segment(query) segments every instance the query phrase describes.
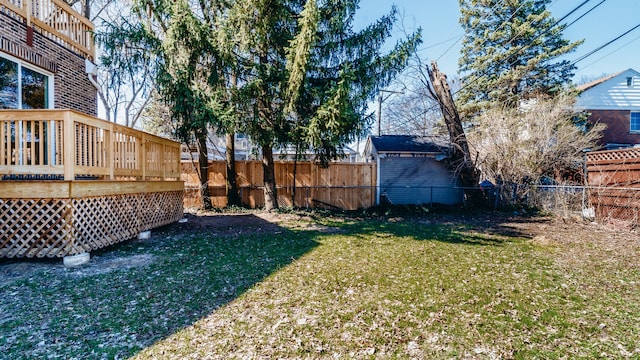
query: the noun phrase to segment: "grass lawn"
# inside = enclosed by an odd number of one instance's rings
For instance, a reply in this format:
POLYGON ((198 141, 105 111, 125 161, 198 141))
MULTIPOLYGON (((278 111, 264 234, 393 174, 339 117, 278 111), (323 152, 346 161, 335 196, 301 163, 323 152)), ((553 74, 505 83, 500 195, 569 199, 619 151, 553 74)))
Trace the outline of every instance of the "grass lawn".
POLYGON ((634 232, 613 231, 596 224, 568 223, 546 218, 516 218, 484 216, 439 216, 431 214, 357 218, 317 217, 304 214, 256 214, 191 216, 188 224, 177 224, 154 231, 151 240, 135 240, 93 255, 89 266, 67 269, 57 262, 46 263, 0 262, 0 358, 154 358, 546 358, 640 358, 640 235, 634 232))

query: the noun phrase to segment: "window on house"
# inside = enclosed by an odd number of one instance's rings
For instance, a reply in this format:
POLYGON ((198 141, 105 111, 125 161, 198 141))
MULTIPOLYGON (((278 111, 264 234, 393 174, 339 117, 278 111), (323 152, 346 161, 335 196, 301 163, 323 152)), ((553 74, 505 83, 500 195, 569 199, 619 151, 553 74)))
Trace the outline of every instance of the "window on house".
POLYGON ((14 109, 18 108, 18 64, 0 57, 0 109, 14 109))
POLYGON ((640 112, 631 112, 630 115, 630 132, 635 133, 640 133, 640 112))
POLYGON ((45 109, 50 108, 52 94, 51 89, 51 76, 40 72, 24 65, 19 61, 6 58, 0 56, 0 109, 45 109))

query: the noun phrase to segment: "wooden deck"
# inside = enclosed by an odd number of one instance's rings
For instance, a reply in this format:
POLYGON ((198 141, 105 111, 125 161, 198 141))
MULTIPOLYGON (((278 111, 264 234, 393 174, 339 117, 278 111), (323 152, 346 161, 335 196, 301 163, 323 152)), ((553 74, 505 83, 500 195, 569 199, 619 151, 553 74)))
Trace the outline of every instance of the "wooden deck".
MULTIPOLYGON (((95 59, 95 49, 93 39, 94 24, 71 7, 61 0, 0 0, 0 12, 5 13, 14 18, 25 22, 29 28, 32 24, 36 30, 43 35, 70 50, 83 54, 85 58, 95 59)), ((84 0, 80 3, 84 4, 84 0)))
POLYGON ((92 251, 134 237, 140 232, 176 221, 183 216, 184 185, 180 179, 180 144, 166 139, 68 110, 0 110, 0 241, 0 257, 61 257, 92 251))

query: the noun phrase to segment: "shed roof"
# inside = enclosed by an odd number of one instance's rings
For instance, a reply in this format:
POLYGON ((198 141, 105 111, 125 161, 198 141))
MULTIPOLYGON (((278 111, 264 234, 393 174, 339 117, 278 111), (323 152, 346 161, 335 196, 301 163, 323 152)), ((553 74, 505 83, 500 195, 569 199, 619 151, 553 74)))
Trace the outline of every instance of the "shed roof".
POLYGON ((408 135, 383 135, 381 136, 371 136, 370 139, 371 143, 377 152, 399 152, 422 153, 443 153, 447 151, 448 147, 443 145, 437 144, 432 137, 428 137, 408 135))

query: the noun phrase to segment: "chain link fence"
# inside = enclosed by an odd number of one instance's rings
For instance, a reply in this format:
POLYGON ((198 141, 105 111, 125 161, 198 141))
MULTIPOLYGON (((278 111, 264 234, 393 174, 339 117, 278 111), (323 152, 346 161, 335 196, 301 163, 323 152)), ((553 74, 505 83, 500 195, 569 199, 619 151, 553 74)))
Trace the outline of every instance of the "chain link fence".
MULTIPOLYGON (((578 218, 616 224, 628 228, 636 227, 640 220, 640 188, 624 187, 594 187, 582 186, 515 184, 510 183, 487 187, 471 188, 436 186, 387 186, 379 188, 372 186, 298 186, 294 189, 290 186, 278 186, 278 206, 293 206, 305 208, 320 208, 349 210, 362 209, 377 205, 419 205, 429 207, 444 205, 449 206, 471 205, 471 199, 480 199, 480 206, 489 209, 536 209, 567 218, 578 218)), ((244 206, 255 207, 263 206, 262 187, 240 187, 240 193, 244 206)), ((210 187, 220 206, 224 206, 225 201, 224 188, 210 187)), ((199 190, 194 188, 191 195, 185 197, 185 207, 188 199, 197 200, 199 190)))

